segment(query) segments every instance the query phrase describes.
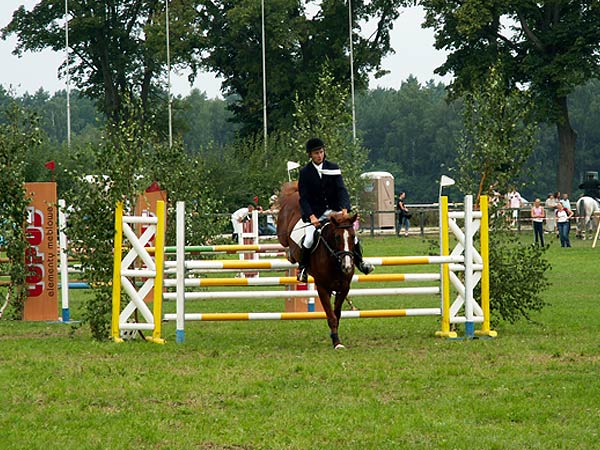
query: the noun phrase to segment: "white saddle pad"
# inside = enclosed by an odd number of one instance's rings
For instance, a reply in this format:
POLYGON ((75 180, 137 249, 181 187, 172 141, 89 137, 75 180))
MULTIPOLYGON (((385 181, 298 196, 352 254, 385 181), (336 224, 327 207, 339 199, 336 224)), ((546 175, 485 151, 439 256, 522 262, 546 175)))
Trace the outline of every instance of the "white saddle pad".
POLYGON ((305 235, 306 227, 307 224, 300 219, 296 224, 293 229, 290 236, 293 242, 294 241, 298 246, 302 246, 302 241, 305 235))

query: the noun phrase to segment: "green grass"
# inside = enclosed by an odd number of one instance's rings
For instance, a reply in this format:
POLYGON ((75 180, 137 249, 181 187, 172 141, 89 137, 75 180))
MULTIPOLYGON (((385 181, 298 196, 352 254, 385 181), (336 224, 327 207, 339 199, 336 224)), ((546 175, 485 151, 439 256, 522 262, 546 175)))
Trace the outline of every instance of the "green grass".
MULTIPOLYGON (((342 321, 340 335, 348 348, 344 351, 332 351, 325 321, 281 322, 187 323, 185 345, 175 344, 173 324, 165 324, 166 346, 135 341, 119 344, 93 342, 84 328, 74 331, 67 325, 36 323, 0 322, 0 444, 2 448, 81 448, 318 449, 322 448, 379 449, 417 448, 470 449, 509 449, 598 448, 600 421, 599 340, 598 294, 600 286, 597 264, 599 249, 590 249, 590 242, 573 241, 573 249, 561 249, 554 241, 547 255, 553 267, 550 277, 553 286, 543 295, 550 305, 534 317, 535 323, 500 324, 496 340, 447 341, 432 337, 439 325, 435 317, 342 321)), ((429 244, 413 237, 364 239, 367 256, 424 254, 429 244)), ((401 308, 405 303, 431 305, 436 299, 407 297, 400 305, 392 299, 380 299, 375 302, 401 308)), ((212 310, 249 310, 248 300, 231 306, 211 300, 207 306, 212 310)), ((259 302, 255 309, 281 310, 282 300, 259 302)), ((78 291, 73 303, 72 317, 77 318, 84 292, 78 291)), ((364 310, 373 303, 363 298, 354 301, 364 310)))

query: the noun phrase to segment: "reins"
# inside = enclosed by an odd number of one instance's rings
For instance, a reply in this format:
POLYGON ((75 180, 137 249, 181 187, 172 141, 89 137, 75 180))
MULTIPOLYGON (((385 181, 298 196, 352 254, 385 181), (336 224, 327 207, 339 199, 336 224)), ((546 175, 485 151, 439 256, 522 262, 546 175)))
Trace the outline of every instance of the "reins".
MULTIPOLYGON (((341 264, 343 256, 348 256, 354 260, 354 253, 349 251, 342 250, 338 251, 334 250, 329 244, 326 239, 322 235, 322 231, 332 223, 328 220, 318 232, 318 242, 314 247, 315 251, 319 242, 322 242, 329 253, 341 264)), ((338 225, 334 227, 337 229, 347 229, 353 227, 352 223, 347 225, 338 225)))

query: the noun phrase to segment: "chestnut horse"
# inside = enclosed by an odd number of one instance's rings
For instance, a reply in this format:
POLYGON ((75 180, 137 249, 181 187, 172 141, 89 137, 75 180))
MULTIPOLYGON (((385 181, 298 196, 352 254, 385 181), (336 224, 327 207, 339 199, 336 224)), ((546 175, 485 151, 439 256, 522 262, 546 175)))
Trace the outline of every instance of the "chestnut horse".
MULTIPOLYGON (((333 213, 328 220, 320 229, 320 236, 316 234, 316 242, 311 253, 308 272, 313 276, 320 301, 325 312, 330 330, 330 334, 334 348, 344 348, 338 336, 338 330, 341 313, 342 305, 347 296, 354 271, 354 247, 355 231, 353 225, 357 217, 356 213, 343 219, 342 213, 333 213), (331 296, 335 291, 335 303, 332 309, 331 296)), ((277 223, 278 240, 283 246, 288 248, 288 258, 290 262, 295 263, 299 261, 302 249, 291 239, 291 233, 295 226, 301 218, 297 182, 284 183, 278 200, 279 208, 277 223)))

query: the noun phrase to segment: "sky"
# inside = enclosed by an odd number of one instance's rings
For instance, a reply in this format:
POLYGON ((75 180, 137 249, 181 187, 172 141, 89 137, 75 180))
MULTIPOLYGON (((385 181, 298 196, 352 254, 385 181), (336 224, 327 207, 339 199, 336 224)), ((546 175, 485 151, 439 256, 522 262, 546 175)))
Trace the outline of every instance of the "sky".
MULTIPOLYGON (((423 21, 424 13, 419 7, 405 8, 394 24, 394 28, 391 34, 391 46, 396 52, 383 60, 383 68, 391 72, 378 80, 370 79, 370 88, 381 87, 398 89, 403 81, 413 74, 422 84, 431 80, 449 83, 450 77, 442 78, 433 74, 434 69, 444 62, 445 53, 434 49, 433 31, 429 29, 422 29, 420 25, 423 21)), ((12 37, 5 41, 0 40, 0 59, 1 63, 0 84, 6 89, 10 89, 18 95, 28 92, 33 93, 41 88, 51 93, 65 88, 65 81, 58 78, 58 68, 65 58, 65 53, 56 53, 51 51, 35 52, 28 52, 19 58, 11 53, 16 45, 16 39, 12 37)), ((172 77, 173 93, 177 95, 187 95, 193 87, 206 93, 209 98, 220 97, 220 80, 210 73, 203 73, 198 76, 193 86, 189 86, 186 73, 174 73, 172 77)), ((23 4, 29 11, 40 0, 0 0, 0 29, 11 21, 13 11, 23 4)), ((364 32, 369 33, 368 25, 364 25, 364 32)))

